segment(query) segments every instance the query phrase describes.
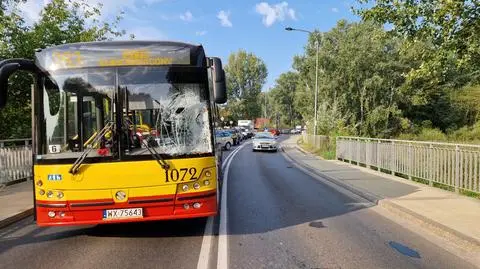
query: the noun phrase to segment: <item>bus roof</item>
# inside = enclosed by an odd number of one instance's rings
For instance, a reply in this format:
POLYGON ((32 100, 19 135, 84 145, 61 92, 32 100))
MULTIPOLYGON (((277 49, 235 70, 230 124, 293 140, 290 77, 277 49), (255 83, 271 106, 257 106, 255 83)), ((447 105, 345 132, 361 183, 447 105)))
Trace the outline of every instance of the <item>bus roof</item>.
POLYGON ((165 41, 101 41, 97 42, 70 43, 54 46, 38 50, 35 55, 35 59, 38 66, 45 71, 72 68, 95 67, 149 65, 184 65, 202 67, 206 67, 206 61, 204 49, 201 45, 195 45, 181 42, 165 41))

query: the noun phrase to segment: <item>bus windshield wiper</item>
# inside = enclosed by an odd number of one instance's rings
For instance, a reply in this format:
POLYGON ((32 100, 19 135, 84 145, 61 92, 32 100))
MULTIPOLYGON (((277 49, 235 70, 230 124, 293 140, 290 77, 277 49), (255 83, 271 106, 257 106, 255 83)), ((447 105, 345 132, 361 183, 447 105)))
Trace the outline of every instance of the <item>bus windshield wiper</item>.
MULTIPOLYGON (((93 148, 94 147, 90 147, 86 149, 85 149, 83 153, 77 158, 72 166, 69 171, 69 173, 73 174, 77 173, 81 165, 90 152, 93 148)), ((114 124, 113 122, 108 122, 100 132, 99 131, 91 141, 90 139, 90 143, 83 146, 87 146, 90 144, 95 144, 99 142, 107 132, 111 130, 114 124)))
MULTIPOLYGON (((151 155, 163 169, 167 170, 171 167, 169 165, 157 151, 147 143, 145 139, 141 139, 142 143, 147 149, 151 155)), ((131 125, 127 122, 129 121, 125 121, 125 125, 127 126, 127 130, 129 130, 131 125)))

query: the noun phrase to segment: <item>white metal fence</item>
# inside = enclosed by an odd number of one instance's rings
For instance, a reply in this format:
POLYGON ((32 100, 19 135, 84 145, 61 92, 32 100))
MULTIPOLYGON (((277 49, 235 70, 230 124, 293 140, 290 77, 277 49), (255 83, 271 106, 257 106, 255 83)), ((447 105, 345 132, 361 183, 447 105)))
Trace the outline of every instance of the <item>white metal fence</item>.
POLYGON ((308 134, 305 132, 303 132, 302 135, 303 141, 312 146, 316 149, 323 149, 329 146, 329 137, 324 135, 319 135, 313 136, 315 135, 308 134))
POLYGON ((32 158, 31 139, 12 139, 10 140, 0 140, 0 184, 8 183, 14 181, 31 177, 32 165, 32 158))
POLYGON ((355 137, 336 137, 336 158, 379 170, 387 170, 393 174, 401 174, 410 178, 415 178, 424 180, 429 182, 429 184, 438 183, 455 188, 456 191, 463 190, 480 193, 480 145, 458 144, 399 140, 379 139, 355 137))

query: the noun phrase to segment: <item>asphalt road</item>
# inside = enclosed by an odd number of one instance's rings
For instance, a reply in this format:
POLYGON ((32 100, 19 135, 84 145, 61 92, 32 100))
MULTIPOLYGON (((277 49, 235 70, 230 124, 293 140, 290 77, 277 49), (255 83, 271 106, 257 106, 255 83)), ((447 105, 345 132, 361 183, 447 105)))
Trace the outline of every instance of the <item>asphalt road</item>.
MULTIPOLYGON (((232 159, 228 175, 226 207, 227 218, 223 220, 216 218, 214 232, 218 231, 219 222, 226 221, 227 232, 227 257, 222 257, 220 249, 226 246, 218 243, 217 237, 213 237, 212 246, 207 252, 211 267, 215 268, 217 260, 228 259, 229 268, 380 268, 475 268, 452 254, 373 211, 365 201, 347 196, 294 168, 280 153, 252 152, 248 143, 232 159)), ((0 268, 197 268, 207 219, 59 228, 38 228, 29 218, 0 230, 0 268)), ((234 148, 223 157, 233 152, 234 148)))

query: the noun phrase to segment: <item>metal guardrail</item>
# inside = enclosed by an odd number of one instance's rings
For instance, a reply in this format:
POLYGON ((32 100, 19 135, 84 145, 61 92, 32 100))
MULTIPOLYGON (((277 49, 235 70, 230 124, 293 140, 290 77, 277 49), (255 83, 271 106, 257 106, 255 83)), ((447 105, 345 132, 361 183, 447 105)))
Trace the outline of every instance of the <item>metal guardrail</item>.
POLYGON ((302 135, 303 141, 310 145, 316 149, 325 149, 329 147, 329 143, 330 139, 328 136, 323 135, 319 135, 313 136, 315 135, 307 134, 305 131, 302 135))
POLYGON ((0 184, 7 184, 11 182, 31 177, 32 173, 32 158, 31 139, 10 139, 8 140, 0 140, 0 184))
POLYGON ((426 181, 431 185, 438 183, 454 188, 456 192, 463 190, 480 193, 480 145, 459 144, 416 141, 364 138, 360 137, 336 137, 336 158, 353 163, 358 165, 362 164, 369 168, 373 168, 380 171, 385 170, 389 171, 393 175, 400 174, 406 176, 410 179, 414 178, 426 181))

